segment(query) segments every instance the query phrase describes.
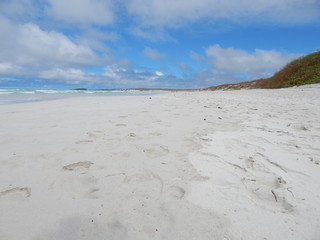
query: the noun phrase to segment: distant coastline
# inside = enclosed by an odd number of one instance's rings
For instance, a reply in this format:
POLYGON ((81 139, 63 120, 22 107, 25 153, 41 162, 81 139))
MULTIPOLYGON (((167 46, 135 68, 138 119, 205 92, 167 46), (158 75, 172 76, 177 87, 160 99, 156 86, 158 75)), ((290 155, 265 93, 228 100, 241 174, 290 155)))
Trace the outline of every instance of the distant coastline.
MULTIPOLYGON (((117 89, 98 89, 94 91, 163 91, 189 91, 187 92, 196 91, 203 91, 226 90, 249 89, 269 89, 284 88, 303 85, 310 84, 320 83, 320 51, 318 51, 300 58, 293 61, 287 64, 283 69, 279 71, 269 78, 230 84, 224 84, 216 86, 203 88, 189 89, 179 89, 157 88, 139 88, 117 89)), ((77 88, 74 90, 87 90, 87 88, 77 88)))

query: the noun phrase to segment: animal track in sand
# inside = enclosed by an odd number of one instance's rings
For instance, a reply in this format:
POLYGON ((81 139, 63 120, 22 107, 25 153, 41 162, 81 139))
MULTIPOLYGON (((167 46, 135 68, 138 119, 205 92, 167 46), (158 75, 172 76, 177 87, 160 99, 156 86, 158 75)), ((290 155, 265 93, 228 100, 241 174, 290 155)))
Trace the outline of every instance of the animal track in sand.
POLYGON ((0 198, 7 198, 14 199, 14 200, 27 198, 31 196, 31 189, 27 187, 19 188, 21 187, 14 187, 16 188, 9 189, 5 191, 1 192, 0 193, 0 198))
POLYGON ((72 171, 86 170, 90 168, 93 163, 89 161, 82 161, 84 162, 79 162, 71 164, 64 166, 63 165, 63 170, 72 171))

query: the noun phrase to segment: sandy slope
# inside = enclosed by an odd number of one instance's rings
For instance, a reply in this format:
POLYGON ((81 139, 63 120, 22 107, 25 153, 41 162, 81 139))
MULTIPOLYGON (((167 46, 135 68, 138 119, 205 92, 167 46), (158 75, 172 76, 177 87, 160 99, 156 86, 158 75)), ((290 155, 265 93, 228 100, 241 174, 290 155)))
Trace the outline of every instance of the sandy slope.
POLYGON ((112 239, 298 239, 320 239, 320 165, 320 85, 287 89, 273 90, 251 90, 184 93, 172 93, 150 96, 110 97, 87 97, 0 106, 0 239, 17 240, 26 239, 70 240, 87 239, 93 240, 112 239))

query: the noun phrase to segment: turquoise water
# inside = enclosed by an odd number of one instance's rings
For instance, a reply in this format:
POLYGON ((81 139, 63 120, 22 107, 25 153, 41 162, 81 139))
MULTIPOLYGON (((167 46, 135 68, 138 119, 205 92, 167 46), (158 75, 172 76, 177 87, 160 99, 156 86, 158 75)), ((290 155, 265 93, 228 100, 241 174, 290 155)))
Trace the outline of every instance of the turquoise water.
POLYGON ((78 96, 118 96, 139 95, 149 95, 157 93, 156 91, 150 91, 128 90, 52 90, 30 89, 0 89, 0 105, 21 103, 30 102, 42 101, 73 97, 78 96))

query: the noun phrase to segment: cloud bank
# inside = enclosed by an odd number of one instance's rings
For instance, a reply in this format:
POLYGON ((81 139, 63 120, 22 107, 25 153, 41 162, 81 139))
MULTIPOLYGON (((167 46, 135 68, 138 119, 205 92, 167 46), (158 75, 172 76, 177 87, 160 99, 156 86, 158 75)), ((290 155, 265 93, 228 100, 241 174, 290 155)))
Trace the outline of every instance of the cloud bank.
POLYGON ((252 52, 247 51, 230 47, 224 48, 217 44, 208 47, 205 51, 205 57, 191 52, 192 57, 199 62, 206 62, 210 66, 206 70, 196 73, 194 77, 199 86, 212 86, 229 83, 237 83, 243 81, 247 81, 270 77, 277 71, 291 61, 301 56, 300 54, 292 54, 271 50, 256 49, 252 52))
POLYGON ((22 71, 24 68, 26 72, 20 72, 23 74, 27 74, 34 71, 38 71, 50 67, 80 67, 102 63, 103 59, 99 56, 91 49, 85 46, 76 43, 60 32, 42 30, 38 25, 30 23, 24 24, 15 24, 0 16, 0 28, 2 31, 3 35, 0 39, 1 54, 0 57, 0 65, 10 65, 12 70, 18 68, 22 71))

